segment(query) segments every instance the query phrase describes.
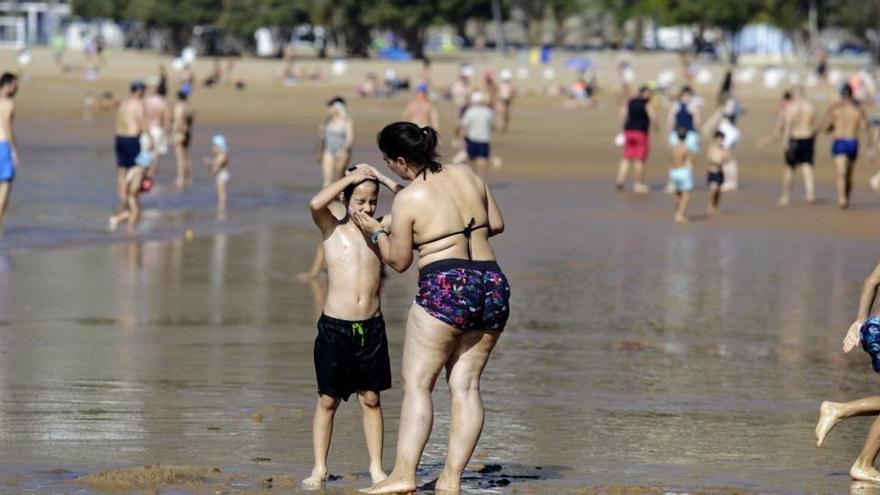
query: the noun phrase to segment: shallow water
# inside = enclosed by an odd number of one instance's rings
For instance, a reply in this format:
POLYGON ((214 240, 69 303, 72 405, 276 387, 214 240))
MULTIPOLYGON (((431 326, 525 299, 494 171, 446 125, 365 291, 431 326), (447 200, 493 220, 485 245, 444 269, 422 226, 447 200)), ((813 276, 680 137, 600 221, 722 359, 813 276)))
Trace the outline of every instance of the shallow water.
MULTIPOLYGON (((855 312, 861 281, 876 259, 875 242, 788 229, 728 225, 702 218, 688 227, 672 225, 670 199, 658 193, 646 199, 614 194, 604 182, 500 182, 494 187, 509 228, 494 244, 513 287, 512 320, 483 378, 487 423, 474 461, 502 467, 500 473, 468 474, 465 485, 472 491, 567 490, 587 486, 641 485, 680 490, 742 489, 763 492, 845 492, 851 487, 846 473, 871 419, 853 419, 836 428, 821 451, 812 445, 819 398, 849 399, 870 393, 875 380, 865 354, 841 355, 838 345, 855 312), (492 487, 501 478, 512 482, 506 487, 492 487)), ((24 140, 21 147, 34 165, 16 184, 12 215, 0 251, 0 489, 14 493, 88 492, 68 479, 106 469, 152 463, 214 466, 255 479, 280 474, 307 475, 311 463, 310 426, 314 394, 312 343, 321 287, 293 282, 294 273, 307 269, 317 237, 304 208, 319 173, 279 129, 250 130, 236 145, 248 162, 233 153, 230 213, 220 220, 212 212, 214 197, 199 157, 207 151, 207 137, 194 143, 198 186, 184 195, 167 188, 144 198, 150 213, 138 239, 102 231, 114 203, 112 161, 103 127, 97 124, 63 133, 52 148, 24 140), (197 233, 191 242, 182 237, 187 228, 197 233)), ((364 472, 367 459, 356 406, 347 402, 337 417, 330 469, 341 476, 364 472)), ((399 367, 404 318, 416 285, 413 272, 389 277, 384 303, 394 370, 399 367)), ((731 220, 761 213, 772 202, 773 186, 759 183, 725 199, 731 220)), ((424 458, 424 476, 439 468, 445 449, 448 396, 438 385, 436 427, 424 458)), ((391 466, 401 391, 394 389, 384 396, 387 431, 386 468, 391 466)), ((367 484, 362 478, 331 482, 331 493, 367 484)), ((374 150, 358 148, 355 159, 373 159, 374 150)), ((161 173, 166 184, 173 177, 169 160, 161 173)), ((204 131, 234 133, 242 129, 218 127, 204 131)))

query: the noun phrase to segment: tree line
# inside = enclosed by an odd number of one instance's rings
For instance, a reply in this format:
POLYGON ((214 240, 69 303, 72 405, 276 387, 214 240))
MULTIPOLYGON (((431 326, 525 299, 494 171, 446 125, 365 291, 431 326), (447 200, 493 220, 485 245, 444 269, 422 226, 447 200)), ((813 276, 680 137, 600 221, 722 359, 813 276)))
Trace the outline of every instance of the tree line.
MULTIPOLYGON (((73 14, 86 20, 99 18, 133 22, 144 28, 163 31, 168 39, 167 49, 175 51, 189 42, 195 26, 209 26, 226 36, 236 37, 244 46, 252 46, 254 30, 264 26, 276 28, 288 35, 294 27, 306 23, 325 26, 329 36, 351 56, 367 56, 372 33, 378 30, 390 30, 405 41, 409 51, 419 58, 429 28, 442 25, 450 26, 460 35, 466 35, 469 22, 481 30, 488 26, 512 22, 521 27, 526 43, 533 46, 545 43, 548 25, 553 32, 552 43, 561 44, 565 30, 566 20, 575 16, 584 16, 599 27, 610 44, 629 44, 639 50, 645 25, 690 25, 699 30, 718 28, 727 36, 733 36, 750 22, 768 22, 791 34, 794 39, 812 43, 818 31, 826 27, 837 27, 848 30, 876 54, 880 53, 880 2, 873 0, 364 0, 72 0, 73 14)), ((489 36, 490 42, 503 44, 503 40, 489 36)))

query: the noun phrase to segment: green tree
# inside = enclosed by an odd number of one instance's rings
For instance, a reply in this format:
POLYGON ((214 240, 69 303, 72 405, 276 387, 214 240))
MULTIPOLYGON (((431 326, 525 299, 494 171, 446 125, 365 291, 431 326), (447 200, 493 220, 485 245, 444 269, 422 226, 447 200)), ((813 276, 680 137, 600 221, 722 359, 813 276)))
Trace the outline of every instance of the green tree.
POLYGON ((126 13, 129 18, 139 21, 148 27, 152 27, 168 29, 170 36, 170 51, 178 51, 188 44, 191 38, 192 28, 197 25, 206 24, 215 24, 223 8, 223 0, 138 0, 130 3, 126 13))
POLYGON ((106 19, 121 20, 124 16, 128 8, 129 0, 73 0, 71 4, 73 15, 86 19, 106 19))
POLYGON ((217 20, 217 26, 225 32, 237 36, 250 46, 254 44, 254 32, 261 27, 278 27, 283 32, 288 32, 295 25, 310 21, 311 6, 300 0, 223 0, 223 8, 217 20))
POLYGON ((401 36, 406 43, 409 50, 415 58, 423 58, 423 50, 427 28, 440 20, 439 13, 439 0, 423 0, 415 2, 408 0, 375 0, 367 11, 366 17, 368 24, 381 28, 389 29, 401 36))

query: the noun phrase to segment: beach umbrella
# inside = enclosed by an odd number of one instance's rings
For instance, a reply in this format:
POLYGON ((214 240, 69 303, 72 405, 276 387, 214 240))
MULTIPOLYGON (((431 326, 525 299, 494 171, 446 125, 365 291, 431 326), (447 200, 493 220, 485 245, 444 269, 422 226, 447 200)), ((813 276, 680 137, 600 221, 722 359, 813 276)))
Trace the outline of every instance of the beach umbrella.
POLYGON ((565 63, 565 67, 573 69, 579 72, 585 72, 589 70, 593 67, 593 62, 589 58, 579 57, 570 57, 565 63))
POLYGON ((408 61, 412 58, 408 52, 404 50, 397 48, 384 48, 378 52, 378 57, 383 60, 404 61, 408 61))

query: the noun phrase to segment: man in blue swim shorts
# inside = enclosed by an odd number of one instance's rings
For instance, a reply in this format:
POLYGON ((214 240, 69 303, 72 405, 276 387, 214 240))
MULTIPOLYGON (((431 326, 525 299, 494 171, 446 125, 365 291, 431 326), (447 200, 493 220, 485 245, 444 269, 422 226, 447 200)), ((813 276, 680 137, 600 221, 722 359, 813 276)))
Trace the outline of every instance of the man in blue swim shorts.
POLYGON ((840 91, 841 99, 829 108, 823 127, 829 133, 833 133, 832 154, 837 174, 838 205, 842 209, 848 208, 851 194, 853 170, 858 153, 859 142, 858 137, 863 132, 867 133, 867 117, 859 104, 853 97, 853 91, 849 85, 845 84, 840 91))
POLYGON ((18 149, 13 130, 13 121, 15 110, 14 98, 18 87, 17 76, 6 71, 0 78, 0 226, 5 218, 12 183, 15 177, 16 168, 18 161, 18 149))

